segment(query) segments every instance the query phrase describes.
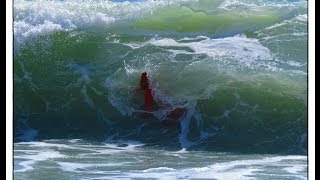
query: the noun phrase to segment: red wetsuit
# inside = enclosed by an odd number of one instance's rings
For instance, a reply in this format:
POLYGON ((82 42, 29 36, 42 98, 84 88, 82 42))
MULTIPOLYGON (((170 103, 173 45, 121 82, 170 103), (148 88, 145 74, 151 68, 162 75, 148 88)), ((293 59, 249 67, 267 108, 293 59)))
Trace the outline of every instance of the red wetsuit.
POLYGON ((151 111, 152 109, 153 100, 152 91, 151 89, 148 89, 144 91, 144 99, 145 107, 147 111, 151 111))
MULTIPOLYGON (((145 110, 150 112, 151 111, 152 111, 153 102, 154 102, 152 93, 152 89, 150 89, 148 80, 147 73, 145 72, 143 72, 141 76, 140 85, 141 90, 145 91, 144 92, 144 100, 145 110)), ((177 108, 175 109, 169 113, 167 117, 170 122, 178 122, 179 118, 187 111, 183 108, 177 108)))
POLYGON ((151 111, 152 109, 153 100, 152 91, 149 87, 149 84, 147 74, 145 71, 143 74, 142 72, 140 83, 141 88, 144 92, 144 100, 145 108, 147 111, 151 111))

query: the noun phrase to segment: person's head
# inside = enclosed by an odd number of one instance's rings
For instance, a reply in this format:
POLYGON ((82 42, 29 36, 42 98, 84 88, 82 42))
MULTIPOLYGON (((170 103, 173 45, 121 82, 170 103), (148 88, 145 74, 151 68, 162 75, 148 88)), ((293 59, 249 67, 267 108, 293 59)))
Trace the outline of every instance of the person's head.
POLYGON ((148 78, 147 77, 147 73, 145 72, 143 72, 141 76, 142 77, 148 78))
POLYGON ((141 76, 140 83, 140 85, 141 89, 145 90, 149 88, 148 80, 147 75, 146 71, 145 73, 144 71, 141 76))

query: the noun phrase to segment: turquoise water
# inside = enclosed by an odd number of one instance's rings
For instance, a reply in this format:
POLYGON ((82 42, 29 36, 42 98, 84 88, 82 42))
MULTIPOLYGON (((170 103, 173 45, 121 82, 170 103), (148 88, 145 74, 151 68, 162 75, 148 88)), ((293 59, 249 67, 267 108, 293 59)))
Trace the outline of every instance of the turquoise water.
MULTIPOLYGON (((205 176, 201 169, 198 174, 196 168, 204 168, 206 172, 222 163, 224 173, 229 172, 228 168, 235 169, 229 173, 240 174, 240 179, 267 179, 271 176, 269 172, 277 177, 306 179, 307 138, 307 65, 308 61, 307 46, 307 1, 268 1, 248 0, 238 1, 226 0, 124 1, 76 1, 16 0, 13 5, 14 15, 14 147, 15 179, 39 179, 45 173, 63 174, 51 177, 63 179, 95 178, 95 174, 89 175, 91 171, 99 171, 100 165, 95 168, 89 164, 102 164, 99 158, 95 159, 74 160, 81 144, 73 144, 66 139, 81 139, 86 149, 91 149, 90 143, 96 143, 98 149, 109 148, 108 143, 112 142, 129 141, 140 142, 142 146, 134 147, 139 153, 129 153, 127 161, 121 159, 121 163, 136 164, 134 159, 150 152, 146 159, 154 157, 160 161, 153 164, 138 165, 137 169, 129 165, 122 169, 102 165, 102 173, 108 172, 111 178, 139 178, 139 173, 145 170, 149 178, 158 178, 154 171, 171 178, 175 176, 182 178, 211 178, 222 179, 219 175, 205 176), (151 113, 146 114, 143 109, 143 94, 133 90, 139 87, 140 74, 147 71, 155 102, 163 105, 155 107, 151 113), (162 166, 166 161, 166 154, 180 152, 183 148, 186 162, 175 166, 175 161, 170 161, 168 166, 162 166), (169 113, 178 107, 186 110, 177 123, 171 123, 168 119, 169 113), (64 150, 49 144, 50 139, 56 139, 64 147, 78 147, 64 150), (48 146, 54 158, 37 158, 48 155, 38 143, 48 146), (247 172, 243 170, 243 162, 253 163, 247 172), (289 163, 286 167, 282 166, 285 161, 289 163), (66 161, 60 161, 62 157, 67 157, 66 161), (203 162, 195 161, 199 156, 203 162), (81 166, 78 174, 77 163, 81 166), (263 168, 257 165, 264 162, 263 168), (211 156, 218 159, 209 160, 211 156), (71 165, 71 171, 66 170, 71 165), (275 163, 274 167, 269 164, 275 163)), ((110 159, 109 164, 116 163, 120 159, 110 159)), ((89 151, 90 157, 94 158, 96 151, 89 151)), ((102 153, 102 158, 106 160, 108 155, 102 153)), ((120 154, 123 149, 115 148, 120 154)))

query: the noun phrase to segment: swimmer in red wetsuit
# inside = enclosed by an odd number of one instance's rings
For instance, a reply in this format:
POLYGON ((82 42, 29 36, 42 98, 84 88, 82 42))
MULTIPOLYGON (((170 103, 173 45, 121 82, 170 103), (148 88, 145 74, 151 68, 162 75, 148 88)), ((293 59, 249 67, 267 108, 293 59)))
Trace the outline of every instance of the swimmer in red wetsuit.
MULTIPOLYGON (((146 71, 141 74, 140 84, 140 88, 143 92, 144 90, 144 100, 145 110, 151 113, 154 102, 154 101, 152 93, 152 88, 151 90, 149 86, 149 82, 146 71)), ((169 113, 167 117, 168 119, 166 120, 170 122, 170 123, 174 122, 177 123, 179 119, 186 111, 186 109, 182 108, 176 108, 169 113)), ((158 102, 157 105, 159 105, 158 102)), ((161 102, 160 104, 162 104, 161 102)))
POLYGON ((152 110, 153 100, 152 91, 149 87, 149 84, 147 74, 146 72, 143 72, 141 76, 140 85, 141 90, 145 91, 144 92, 144 99, 145 109, 146 111, 150 111, 152 110))

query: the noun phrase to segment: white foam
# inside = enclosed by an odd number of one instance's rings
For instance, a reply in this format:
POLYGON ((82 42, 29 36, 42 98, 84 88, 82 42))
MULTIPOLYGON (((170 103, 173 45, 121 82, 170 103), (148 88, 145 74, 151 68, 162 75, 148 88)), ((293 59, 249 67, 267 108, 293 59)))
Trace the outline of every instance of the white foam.
POLYGON ((53 158, 58 158, 65 157, 65 156, 56 151, 50 150, 48 151, 38 152, 38 154, 28 155, 19 156, 19 158, 32 159, 30 160, 38 161, 42 161, 53 158))
MULTIPOLYGON (((89 168, 94 168, 101 167, 112 166, 110 167, 116 166, 120 166, 126 163, 112 163, 94 164, 77 163, 65 162, 57 162, 59 163, 56 163, 60 165, 60 169, 64 170, 62 171, 67 171, 76 172, 80 170, 83 170, 88 171, 89 168)), ((95 171, 94 175, 95 174, 100 172, 96 171, 95 171)), ((91 169, 90 171, 92 171, 91 169)))
POLYGON ((22 149, 15 149, 14 152, 18 152, 29 153, 33 154, 38 152, 38 150, 34 150, 22 149))
POLYGON ((72 139, 67 141, 70 141, 68 142, 75 143, 81 141, 83 139, 72 139))
POLYGON ((32 166, 35 162, 36 161, 22 161, 24 162, 20 162, 19 165, 23 167, 22 168, 18 170, 14 170, 14 172, 23 172, 28 171, 34 169, 32 166))
POLYGON ((47 150, 42 151, 39 151, 31 153, 33 154, 27 155, 20 155, 15 158, 28 159, 27 161, 23 161, 19 163, 17 163, 23 167, 24 168, 16 170, 13 172, 21 172, 28 171, 34 169, 32 166, 34 164, 39 161, 44 161, 48 159, 58 158, 65 157, 65 156, 56 151, 51 150, 47 150))
POLYGON ((73 147, 63 144, 48 143, 46 142, 20 142, 18 143, 14 143, 17 145, 21 145, 19 144, 26 145, 27 145, 39 147, 52 147, 67 148, 73 148, 73 147))
POLYGON ((306 14, 302 14, 304 15, 299 15, 294 18, 298 20, 301 21, 308 21, 308 15, 306 14))
POLYGON ((198 36, 195 38, 185 37, 179 40, 180 41, 198 41, 199 40, 208 39, 208 37, 204 36, 198 36))
POLYGON ((293 174, 300 172, 298 171, 302 171, 306 169, 306 167, 298 164, 294 165, 289 167, 283 168, 284 170, 290 173, 294 173, 293 174))
POLYGON ((265 165, 269 165, 271 164, 277 166, 283 166, 283 164, 277 164, 284 160, 306 160, 306 156, 279 156, 275 157, 265 158, 260 159, 248 160, 238 160, 213 164, 209 166, 192 168, 184 169, 175 169, 168 167, 151 168, 149 169, 143 170, 138 173, 131 172, 126 176, 138 178, 140 177, 147 178, 153 178, 162 177, 166 179, 185 178, 191 179, 194 178, 200 178, 217 179, 221 180, 226 179, 232 179, 230 180, 237 179, 256 179, 249 176, 257 174, 255 172, 261 171, 265 165))
POLYGON ((60 168, 65 171, 74 171, 78 169, 82 169, 95 166, 95 164, 91 164, 75 163, 63 162, 59 162, 57 163, 61 166, 60 168))
POLYGON ((81 29, 90 27, 93 31, 95 26, 102 29, 119 20, 124 21, 122 20, 130 19, 141 16, 141 15, 151 13, 156 9, 168 5, 168 3, 164 1, 154 1, 150 0, 146 1, 131 3, 127 2, 117 3, 110 1, 96 0, 82 1, 73 0, 63 1, 56 0, 51 1, 43 0, 28 1, 24 0, 16 0, 14 3, 14 29, 14 41, 19 44, 24 42, 28 38, 32 36, 37 36, 57 31, 67 31, 75 29, 81 29))
POLYGON ((255 165, 264 166, 262 165, 274 164, 283 160, 306 160, 306 156, 276 156, 278 157, 273 157, 254 160, 239 160, 227 162, 219 163, 217 163, 213 165, 199 169, 200 168, 195 168, 194 171, 199 172, 204 172, 196 176, 198 176, 209 175, 206 177, 211 177, 219 179, 234 179, 234 177, 236 177, 240 179, 250 179, 247 175, 253 175, 251 174, 255 171, 261 170, 255 167, 253 168, 247 166, 255 165), (234 168, 237 166, 246 166, 243 168, 234 168))
MULTIPOLYGON (((49 148, 53 147, 51 148, 68 149, 73 149, 87 151, 96 152, 96 154, 99 154, 99 148, 103 148, 101 146, 85 145, 79 145, 71 146, 73 145, 60 144, 44 142, 18 142, 20 143, 15 143, 15 146, 24 145, 28 145, 32 147, 39 147, 43 149, 49 148)), ((116 152, 117 152, 117 150, 113 150, 116 152)))
MULTIPOLYGON (((81 153, 81 156, 86 156, 90 157, 93 155, 100 155, 120 153, 130 151, 136 151, 135 148, 143 145, 142 143, 135 141, 120 141, 116 144, 111 144, 113 143, 108 144, 98 145, 74 145, 59 144, 44 142, 25 142, 15 143, 16 147, 24 145, 35 147, 40 150, 25 150, 19 149, 14 151, 24 153, 23 155, 18 155, 13 158, 17 159, 21 159, 25 161, 17 163, 23 168, 15 170, 15 172, 22 172, 31 170, 35 169, 31 166, 39 161, 45 161, 49 159, 61 158, 66 156, 58 152, 51 149, 52 148, 58 148, 73 149, 77 150, 92 151, 89 153, 81 153), (118 145, 120 143, 124 143, 128 146, 123 147, 118 145)), ((64 171, 75 171, 80 169, 84 169, 93 167, 108 166, 119 166, 125 163, 116 163, 94 164, 77 163, 65 162, 60 162, 58 163, 64 171)), ((99 173, 98 171, 94 173, 99 173)), ((75 142, 79 140, 73 141, 75 142)))
POLYGON ((98 25, 103 26, 107 24, 111 24, 111 23, 116 21, 117 20, 113 17, 108 17, 108 15, 106 14, 100 13, 98 13, 96 14, 91 17, 90 16, 90 20, 92 23, 93 21, 95 25, 98 25))
MULTIPOLYGON (((224 10, 232 10, 236 9, 245 10, 251 9, 255 11, 256 11, 256 13, 265 11, 265 12, 271 9, 274 10, 274 9, 287 8, 292 8, 296 6, 295 4, 289 3, 286 1, 278 1, 278 3, 274 3, 274 1, 269 1, 271 2, 265 1, 249 1, 229 0, 225 0, 217 7, 224 10)), ((284 9, 287 10, 288 12, 288 9, 284 9)))
POLYGON ((182 149, 176 152, 177 153, 186 153, 187 152, 186 148, 182 148, 182 149))
POLYGON ((306 64, 301 64, 301 63, 294 61, 290 60, 286 62, 288 63, 286 64, 292 65, 290 66, 300 67, 306 64))
MULTIPOLYGON (((281 156, 277 157, 273 157, 253 160, 239 160, 227 162, 217 163, 209 166, 177 170, 173 171, 172 167, 168 169, 164 168, 163 171, 158 172, 150 171, 142 171, 142 175, 133 173, 129 176, 134 177, 144 177, 155 178, 159 176, 169 178, 179 177, 198 178, 221 179, 256 179, 248 176, 256 174, 254 173, 261 170, 259 167, 263 168, 264 165, 270 165, 268 164, 277 165, 276 162, 280 162, 283 160, 306 160, 306 156, 281 156)), ((297 168, 294 170, 298 170, 297 168)))
POLYGON ((249 167, 241 169, 236 169, 229 172, 219 172, 215 171, 212 169, 206 169, 202 172, 197 172, 194 176, 193 174, 192 178, 212 178, 220 180, 226 179, 231 180, 242 180, 257 179, 249 176, 255 174, 252 172, 259 170, 254 168, 247 168, 249 167))
POLYGON ((307 16, 306 14, 304 15, 299 15, 291 19, 287 20, 283 20, 282 22, 278 23, 275 24, 265 28, 266 30, 270 30, 276 28, 284 26, 288 24, 292 23, 297 20, 300 21, 304 22, 307 21, 307 16))
POLYGON ((145 173, 154 172, 168 172, 175 171, 175 169, 174 168, 162 167, 159 167, 155 168, 151 168, 141 171, 145 173))
POLYGON ((280 23, 277 23, 265 28, 265 29, 269 30, 283 26, 288 24, 288 20, 286 20, 280 23))
POLYGON ((108 173, 109 175, 110 171, 106 172, 107 171, 102 171, 96 170, 96 168, 101 167, 113 167, 120 166, 127 163, 119 163, 95 164, 76 163, 64 162, 59 162, 57 163, 60 167, 59 168, 64 171, 76 173, 85 173, 90 172, 90 174, 94 174, 96 175, 101 174, 103 175, 107 173, 108 173))
POLYGON ((248 38, 244 35, 235 35, 237 36, 223 38, 213 39, 209 38, 195 42, 186 42, 188 43, 178 42, 169 38, 158 39, 153 39, 149 41, 149 43, 157 46, 170 47, 168 46, 179 47, 188 47, 192 49, 195 53, 185 51, 185 53, 190 54, 207 54, 207 55, 215 58, 230 57, 236 57, 237 59, 254 60, 258 60, 260 59, 265 60, 269 60, 273 58, 269 49, 260 44, 258 40, 252 38, 248 38))
POLYGON ((42 34, 46 33, 51 32, 62 30, 61 26, 59 24, 55 24, 50 21, 45 21, 45 23, 36 25, 34 26, 23 21, 16 21, 18 22, 14 22, 14 32, 15 42, 19 43, 18 44, 23 42, 23 40, 29 37, 39 35, 37 34, 42 34))
POLYGON ((291 35, 296 36, 307 36, 308 34, 309 33, 301 32, 294 32, 296 33, 292 33, 291 35))
POLYGON ((144 145, 144 144, 137 141, 123 141, 119 140, 119 141, 112 143, 106 143, 102 145, 96 145, 98 146, 88 144, 82 145, 70 145, 53 143, 43 142, 22 142, 16 143, 15 142, 16 146, 22 145, 26 145, 38 147, 53 147, 69 149, 73 149, 97 152, 95 153, 89 153, 92 154, 108 154, 119 153, 125 151, 135 151, 136 148, 144 145), (126 146, 119 146, 119 144, 126 144, 126 146))
POLYGON ((218 7, 218 8, 225 9, 230 9, 230 6, 232 6, 236 4, 239 4, 241 2, 237 0, 224 0, 218 7))
MULTIPOLYGON (((81 174, 83 178, 90 178, 86 176, 94 177, 93 179, 122 179, 145 178, 180 179, 201 179, 205 178, 210 179, 255 179, 251 176, 265 175, 270 176, 274 174, 263 174, 267 167, 274 166, 289 173, 287 174, 275 174, 275 176, 294 177, 303 178, 306 166, 307 156, 273 156, 269 157, 254 155, 256 157, 248 160, 249 156, 243 156, 221 154, 215 154, 209 157, 205 152, 204 156, 198 153, 194 154, 184 149, 175 152, 159 151, 160 155, 163 153, 169 157, 176 154, 180 157, 186 158, 190 156, 197 157, 214 158, 209 160, 210 165, 200 165, 197 167, 188 168, 184 165, 176 167, 175 162, 169 162, 166 164, 156 166, 148 164, 144 164, 144 158, 140 159, 139 156, 146 157, 143 150, 137 154, 140 149, 135 149, 143 144, 136 141, 113 141, 109 140, 106 144, 99 145, 73 144, 58 144, 43 142, 34 142, 16 143, 15 146, 18 146, 17 154, 25 152, 23 155, 18 155, 14 157, 15 159, 22 168, 13 172, 23 172, 38 169, 34 164, 41 161, 57 163, 59 169, 63 171, 81 174), (84 154, 82 153, 76 156, 67 156, 55 151, 56 147, 68 147, 77 148, 77 150, 86 149, 93 152, 84 154), (101 157, 109 157, 109 155, 98 157, 92 155, 101 154, 111 154, 117 152, 123 152, 118 156, 113 156, 117 158, 103 162, 100 161, 101 157), (109 170, 118 167, 123 167, 124 164, 128 164, 128 168, 134 169, 122 169, 118 171, 109 170), (34 147, 37 151, 29 149, 32 144, 38 144, 34 147), (244 160, 237 160, 225 161, 229 158, 236 159, 246 159, 244 160), (223 155, 227 155, 227 159, 224 158, 220 159, 223 155), (128 146, 118 146, 125 143, 128 146), (139 163, 139 168, 133 163, 139 163), (27 147, 25 151, 20 148, 27 147), (215 161, 221 159, 224 162, 215 161), (75 160, 75 158, 80 158, 75 160)), ((193 160, 187 161, 184 158, 183 162, 195 162, 193 160)), ((50 140, 55 141, 61 142, 58 140, 50 140)))

